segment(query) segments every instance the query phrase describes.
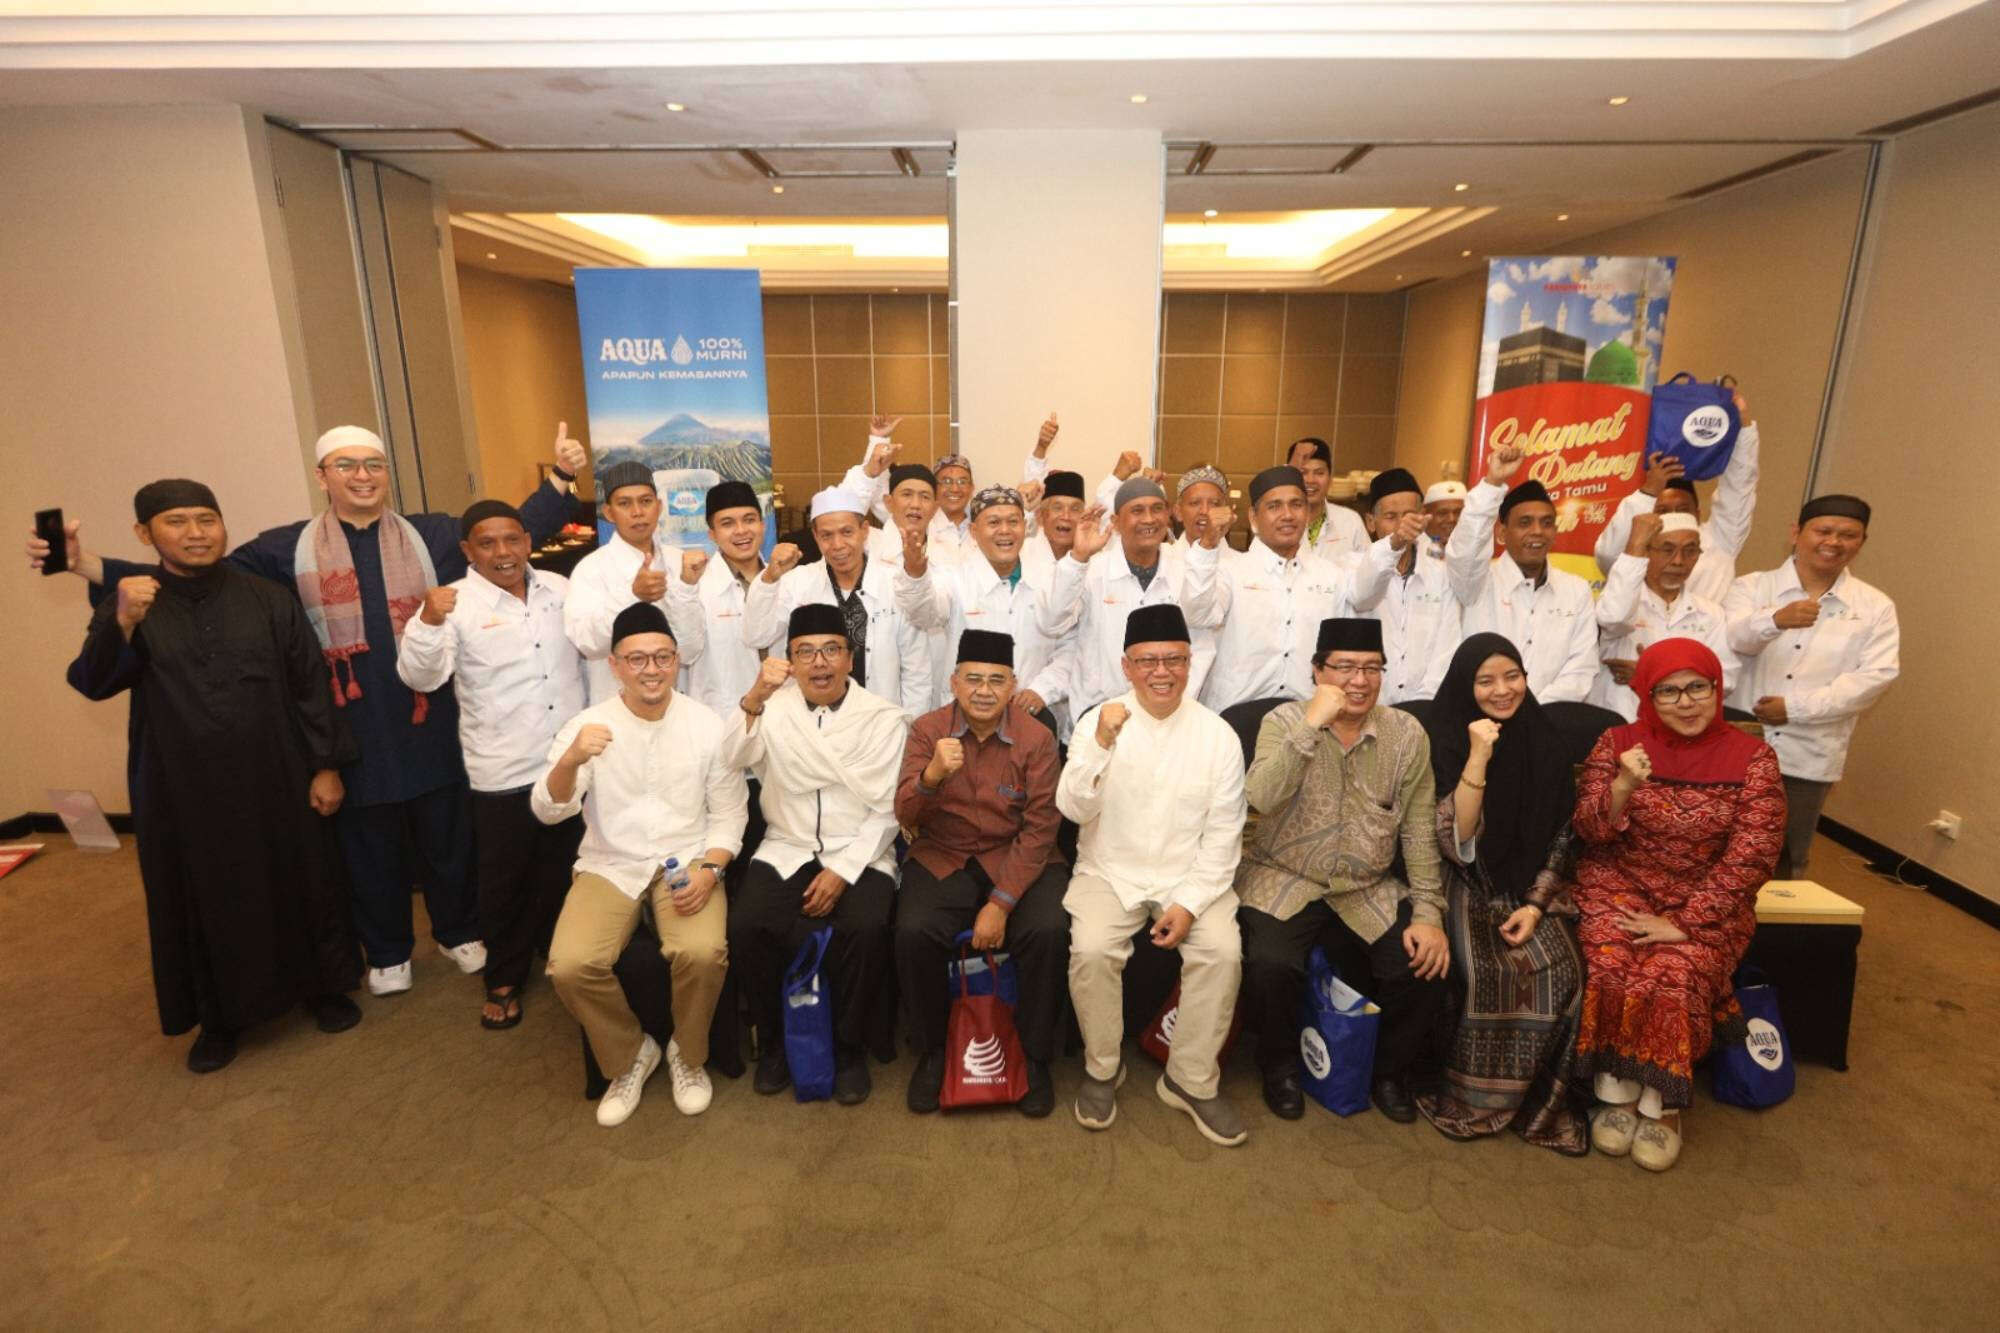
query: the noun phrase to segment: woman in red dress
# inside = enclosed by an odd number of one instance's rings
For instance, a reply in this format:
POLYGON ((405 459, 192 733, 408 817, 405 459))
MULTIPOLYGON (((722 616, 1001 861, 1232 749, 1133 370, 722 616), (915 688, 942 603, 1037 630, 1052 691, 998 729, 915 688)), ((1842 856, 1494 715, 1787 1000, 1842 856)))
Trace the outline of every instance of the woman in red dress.
POLYGON ((1577 870, 1578 936, 1588 973, 1577 1046, 1577 1073, 1595 1077, 1592 1145, 1656 1171, 1670 1168, 1681 1150, 1680 1111, 1690 1104, 1692 1065, 1707 1052, 1717 1022, 1741 1026, 1730 979, 1753 933, 1756 890, 1771 876, 1784 835, 1787 808, 1777 760, 1769 746, 1734 729, 1721 715, 1721 667, 1711 650, 1691 639, 1671 637, 1642 653, 1630 682, 1640 699, 1639 721, 1604 733, 1580 776, 1574 827, 1586 846, 1577 870))

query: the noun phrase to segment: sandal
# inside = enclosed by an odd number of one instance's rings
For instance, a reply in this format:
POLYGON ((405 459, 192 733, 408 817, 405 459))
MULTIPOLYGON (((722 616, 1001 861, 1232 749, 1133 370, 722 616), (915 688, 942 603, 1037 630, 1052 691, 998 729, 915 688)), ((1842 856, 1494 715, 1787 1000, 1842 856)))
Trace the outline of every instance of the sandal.
POLYGON ((488 1030, 503 1030, 515 1027, 522 1021, 523 1014, 520 999, 520 989, 516 987, 504 991, 491 989, 486 992, 485 1004, 500 1007, 503 1016, 496 1021, 482 1012, 480 1019, 481 1026, 488 1030))

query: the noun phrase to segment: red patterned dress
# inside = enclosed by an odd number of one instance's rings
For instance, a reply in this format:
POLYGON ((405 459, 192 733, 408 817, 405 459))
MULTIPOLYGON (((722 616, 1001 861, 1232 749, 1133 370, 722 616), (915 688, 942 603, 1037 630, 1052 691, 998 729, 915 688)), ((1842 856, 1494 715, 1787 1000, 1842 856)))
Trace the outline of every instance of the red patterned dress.
POLYGON ((1609 816, 1620 728, 1599 739, 1579 779, 1574 827, 1586 846, 1577 868, 1578 938, 1587 971, 1575 1069, 1583 1079, 1603 1072, 1657 1089, 1668 1110, 1689 1105, 1693 1064, 1707 1052, 1716 1021, 1741 1021, 1730 980, 1755 928, 1755 895, 1773 871, 1786 826, 1786 803, 1776 755, 1760 743, 1740 782, 1688 782, 1653 778, 1634 791, 1615 823, 1609 816), (1689 937, 1684 942, 1634 945, 1618 922, 1622 912, 1664 916, 1689 937))

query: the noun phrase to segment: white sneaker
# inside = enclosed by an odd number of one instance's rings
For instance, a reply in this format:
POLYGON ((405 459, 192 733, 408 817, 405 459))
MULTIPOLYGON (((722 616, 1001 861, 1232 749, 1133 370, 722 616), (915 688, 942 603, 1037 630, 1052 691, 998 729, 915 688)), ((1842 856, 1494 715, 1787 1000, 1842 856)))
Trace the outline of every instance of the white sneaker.
POLYGON ((623 1123, 633 1114, 640 1102, 644 1083, 656 1071, 661 1059, 661 1051, 655 1040, 648 1035, 643 1037, 639 1053, 632 1066, 614 1081, 597 1105, 596 1118, 601 1127, 614 1127, 623 1123))
POLYGON ((412 966, 409 961, 386 968, 368 968, 367 985, 372 995, 383 996, 409 991, 412 986, 412 966))
POLYGON ((487 952, 483 941, 475 940, 453 947, 439 946, 439 951, 454 961, 462 972, 469 975, 480 973, 486 966, 487 952))
POLYGON ((665 1052, 672 1085, 673 1100, 681 1113, 691 1116, 700 1114, 708 1108, 712 1099, 712 1084, 704 1068, 691 1068, 683 1061, 677 1042, 670 1038, 665 1052))

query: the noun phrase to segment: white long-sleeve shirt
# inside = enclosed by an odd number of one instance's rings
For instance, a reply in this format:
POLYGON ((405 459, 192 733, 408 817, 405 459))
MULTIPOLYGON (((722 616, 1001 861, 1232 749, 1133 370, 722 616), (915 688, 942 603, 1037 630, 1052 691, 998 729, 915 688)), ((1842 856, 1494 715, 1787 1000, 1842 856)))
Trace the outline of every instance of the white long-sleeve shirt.
MULTIPOLYGON (((1305 699, 1313 691, 1312 662, 1322 619, 1351 615, 1356 581, 1347 569, 1303 545, 1291 559, 1280 555, 1257 538, 1244 552, 1192 543, 1185 548, 1186 575, 1182 604, 1190 622, 1212 629, 1216 655, 1200 692, 1200 701, 1215 712, 1259 698, 1305 699)), ((1383 576, 1370 567, 1362 572, 1373 592, 1383 576)))
POLYGON ((725 720, 685 694, 674 693, 662 718, 650 721, 633 714, 620 695, 584 710, 564 723, 549 746, 545 768, 533 787, 529 804, 540 821, 552 824, 583 811, 586 827, 575 869, 604 877, 628 897, 639 898, 668 855, 689 866, 712 847, 738 853, 747 822, 747 788, 741 768, 724 759, 725 720), (586 723, 606 726, 613 737, 604 751, 579 766, 570 800, 557 803, 549 793, 547 774, 586 723))
POLYGON ((1380 703, 1391 706, 1410 700, 1433 699, 1457 647, 1463 638, 1461 608, 1451 589, 1445 560, 1428 539, 1420 539, 1409 576, 1399 572, 1400 554, 1386 536, 1373 544, 1361 563, 1383 576, 1379 585, 1357 580, 1354 613, 1375 618, 1382 624, 1385 664, 1380 703))
MULTIPOLYGON (((620 689, 608 666, 612 627, 618 613, 636 601, 631 587, 643 563, 645 553, 614 533, 609 541, 582 558, 572 571, 564 619, 566 635, 587 663, 590 701, 594 704, 616 696, 620 689)), ((682 560, 680 548, 666 543, 663 532, 655 531, 653 568, 666 576, 669 590, 681 578, 682 560)), ((685 621, 676 623, 670 598, 660 603, 678 640, 685 631, 685 621)))
MULTIPOLYGON (((1122 670, 1125 624, 1131 612, 1141 606, 1169 604, 1185 607, 1180 595, 1186 572, 1184 551, 1163 543, 1156 572, 1143 589, 1117 545, 1108 545, 1085 565, 1071 553, 1056 563, 1049 594, 1042 602, 1042 631, 1053 638, 1073 637, 1076 652, 1071 694, 1071 716, 1129 690, 1122 670)), ((1213 634, 1190 623, 1192 661, 1187 692, 1190 699, 1199 697, 1214 657, 1213 634)))
POLYGON ((1159 910, 1178 904, 1197 918, 1231 888, 1240 855, 1247 809, 1241 744, 1229 724, 1189 695, 1163 721, 1146 712, 1133 692, 1127 691, 1117 699, 1130 713, 1111 751, 1096 743, 1097 708, 1080 717, 1055 798, 1061 812, 1080 826, 1076 873, 1104 879, 1127 909, 1147 904, 1159 910))
MULTIPOLYGON (((927 565, 924 575, 914 579, 898 564, 894 582, 899 609, 917 627, 944 639, 947 663, 956 663, 958 639, 967 628, 1011 634, 1014 642, 1014 670, 1018 689, 1034 691, 1051 708, 1068 700, 1074 659, 1073 639, 1047 636, 1041 629, 1041 606, 1053 581, 1052 570, 1038 575, 1021 566, 1018 581, 996 572, 990 561, 976 551, 972 557, 950 565, 927 565)), ((949 671, 933 679, 933 705, 940 707, 950 698, 949 671)))
MULTIPOLYGON (((1743 426, 1728 464, 1718 480, 1708 520, 1700 524, 1701 554, 1689 576, 1686 590, 1721 605, 1735 577, 1736 561, 1748 537, 1755 510, 1760 440, 1755 422, 1743 426)), ((1620 500, 1593 549, 1597 565, 1608 575, 1629 542, 1632 517, 1654 511, 1655 498, 1637 490, 1620 500)))
POLYGON ((681 667, 679 687, 719 714, 727 716, 758 677, 761 660, 759 652, 745 643, 742 631, 747 589, 726 561, 712 555, 698 582, 691 586, 678 576, 669 580, 667 604, 671 625, 676 628, 681 667))
POLYGON ((450 585, 459 595, 444 624, 432 626, 419 616, 410 617, 398 647, 397 674, 410 689, 430 693, 451 679, 459 706, 459 735, 470 786, 479 792, 509 792, 528 787, 546 768, 547 748, 563 722, 582 709, 586 701, 585 665, 563 630, 567 581, 559 575, 529 570, 525 600, 504 591, 474 571, 450 585))
POLYGON ((1831 783, 1841 777, 1850 739, 1860 715, 1899 675, 1900 628, 1894 603, 1886 594, 1843 570, 1821 599, 1817 621, 1805 629, 1779 629, 1773 617, 1779 608, 1806 596, 1793 561, 1778 568, 1737 578, 1724 605, 1729 643, 1743 663, 1733 702, 1748 711, 1760 697, 1784 698, 1788 722, 1765 728, 1765 740, 1774 748, 1785 776, 1831 783))
POLYGON ((1490 558, 1496 517, 1508 488, 1483 481, 1470 489, 1460 520, 1446 547, 1447 574, 1462 611, 1462 633, 1496 632, 1510 639, 1522 654, 1531 689, 1542 703, 1587 700, 1601 666, 1596 653, 1597 629, 1590 586, 1585 580, 1549 565, 1538 588, 1506 553, 1490 558))
MULTIPOLYGON (((1648 562, 1644 557, 1623 554, 1613 564, 1595 609, 1599 632, 1598 654, 1601 662, 1615 660, 1636 661, 1645 648, 1669 637, 1695 638, 1713 651, 1722 665, 1724 694, 1739 678, 1741 667, 1729 644, 1722 606, 1685 588, 1670 604, 1644 583, 1648 562)), ((1616 711, 1629 722, 1637 719, 1639 698, 1629 686, 1615 682, 1608 666, 1601 665, 1588 702, 1616 711)))
MULTIPOLYGON (((910 623, 896 607, 893 570, 886 563, 868 558, 857 591, 869 616, 862 684, 879 697, 899 705, 908 721, 931 710, 931 648, 925 633, 910 623)), ((823 560, 797 566, 772 583, 760 578, 752 581, 745 599, 742 633, 745 646, 781 656, 786 652, 789 617, 797 606, 808 604, 838 605, 828 567, 823 560)))
POLYGON ((1346 565, 1367 551, 1371 543, 1362 518, 1347 506, 1328 500, 1325 505, 1324 518, 1316 539, 1310 542, 1314 550, 1335 563, 1346 565))

